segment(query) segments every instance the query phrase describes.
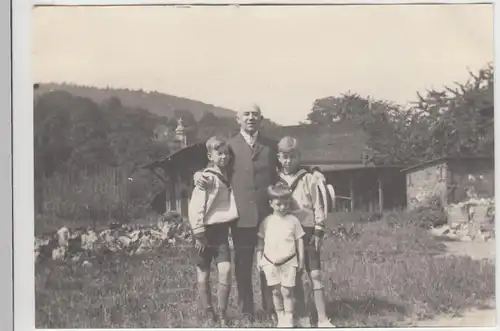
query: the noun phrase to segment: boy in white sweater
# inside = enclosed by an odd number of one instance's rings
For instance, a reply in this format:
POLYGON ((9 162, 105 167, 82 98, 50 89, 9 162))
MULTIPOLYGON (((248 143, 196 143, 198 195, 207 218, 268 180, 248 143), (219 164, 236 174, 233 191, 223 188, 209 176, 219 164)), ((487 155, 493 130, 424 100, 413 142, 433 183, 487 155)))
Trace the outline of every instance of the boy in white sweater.
POLYGON ((202 190, 197 186, 193 190, 188 210, 189 218, 195 240, 195 253, 198 287, 201 304, 205 312, 214 322, 218 320, 221 327, 227 327, 227 319, 226 312, 231 285, 231 262, 228 235, 231 222, 238 218, 238 214, 233 194, 227 177, 226 168, 230 159, 229 147, 225 140, 218 137, 212 137, 206 142, 209 164, 203 171, 203 175, 211 182, 210 189, 202 190), (217 265, 218 271, 218 317, 213 308, 211 301, 209 278, 210 274, 210 265, 213 259, 217 265))
MULTIPOLYGON (((325 229, 325 213, 321 202, 319 185, 323 185, 314 175, 300 168, 300 153, 298 149, 298 143, 296 139, 289 136, 282 138, 278 144, 278 159, 281 167, 279 174, 279 181, 289 186, 292 192, 291 207, 291 214, 298 218, 302 226, 305 233, 304 238, 304 265, 312 284, 314 301, 318 316, 318 327, 335 327, 328 318, 326 312, 325 296, 323 289, 321 269, 320 252, 325 229)), ((305 315, 305 306, 301 273, 297 276, 296 287, 297 306, 296 311, 299 315, 305 315)), ((298 316, 301 327, 310 327, 309 317, 303 316, 298 316)))

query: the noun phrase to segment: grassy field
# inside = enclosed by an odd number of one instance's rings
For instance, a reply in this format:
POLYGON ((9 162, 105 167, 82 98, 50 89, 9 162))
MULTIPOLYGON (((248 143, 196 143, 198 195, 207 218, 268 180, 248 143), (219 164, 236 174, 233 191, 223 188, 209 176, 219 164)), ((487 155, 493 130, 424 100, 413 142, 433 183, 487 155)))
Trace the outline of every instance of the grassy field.
MULTIPOLYGON (((493 265, 486 261, 479 261, 464 257, 437 257, 445 248, 424 230, 413 225, 397 226, 383 219, 375 222, 357 223, 349 233, 358 234, 341 238, 331 235, 325 240, 323 254, 328 310, 334 324, 340 327, 385 327, 394 326, 405 318, 428 318, 441 313, 458 313, 463 309, 474 306, 494 297, 495 279, 493 265)), ((90 266, 51 262, 36 266, 36 327, 40 328, 185 327, 209 327, 197 312, 195 274, 194 268, 189 262, 189 250, 185 246, 140 256, 112 255, 93 261, 90 266)), ((235 327, 251 326, 239 324, 235 296, 236 291, 233 285, 229 312, 235 327)), ((252 327, 271 327, 270 322, 258 320, 252 327)), ((255 289, 260 286, 255 276, 255 289)), ((256 306, 261 307, 258 294, 256 306)))

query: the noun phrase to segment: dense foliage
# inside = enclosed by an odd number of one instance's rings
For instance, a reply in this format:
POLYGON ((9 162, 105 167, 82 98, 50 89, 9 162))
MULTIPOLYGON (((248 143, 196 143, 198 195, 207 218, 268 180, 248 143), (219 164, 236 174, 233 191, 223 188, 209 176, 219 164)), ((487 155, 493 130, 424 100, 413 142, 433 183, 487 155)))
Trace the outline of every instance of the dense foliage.
MULTIPOLYGON (((139 170, 139 166, 169 154, 180 146, 174 143, 175 128, 178 124, 178 119, 182 117, 187 133, 188 143, 206 140, 210 136, 217 134, 228 137, 237 132, 238 126, 234 117, 219 117, 206 110, 198 120, 189 109, 175 109, 171 118, 156 115, 144 109, 124 105, 118 97, 112 97, 98 103, 89 98, 74 95, 66 91, 58 90, 41 92, 36 90, 34 109, 35 206, 38 219, 37 225, 52 228, 63 222, 90 222, 94 225, 99 222, 117 220, 126 221, 145 216, 150 210, 150 204, 156 194, 163 189, 162 183, 148 171, 139 170)), ((277 125, 267 119, 263 122, 265 130, 271 130, 277 125)))
POLYGON ((311 111, 307 117, 310 122, 323 125, 345 120, 357 122, 369 136, 368 145, 372 152, 370 157, 375 163, 412 164, 444 156, 492 156, 494 152, 493 115, 484 113, 488 108, 493 107, 494 81, 494 67, 490 64, 476 74, 470 71, 470 79, 464 83, 456 83, 456 87, 446 87, 442 90, 430 90, 424 95, 417 94, 418 100, 408 109, 387 101, 363 97, 358 94, 349 92, 338 96, 330 96, 316 100, 311 111))

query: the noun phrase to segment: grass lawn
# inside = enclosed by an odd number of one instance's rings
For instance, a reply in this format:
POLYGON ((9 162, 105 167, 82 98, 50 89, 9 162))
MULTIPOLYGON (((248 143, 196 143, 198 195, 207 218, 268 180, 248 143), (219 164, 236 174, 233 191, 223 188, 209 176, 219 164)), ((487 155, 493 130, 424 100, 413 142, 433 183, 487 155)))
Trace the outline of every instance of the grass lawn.
MULTIPOLYGON (((433 238, 424 230, 410 225, 397 227, 383 219, 376 222, 355 224, 354 229, 360 235, 354 238, 341 239, 331 236, 325 239, 323 250, 325 289, 328 301, 328 310, 334 324, 340 327, 385 327, 394 326, 405 317, 428 318, 443 312, 452 313, 476 305, 495 296, 495 266, 489 262, 473 260, 467 257, 437 257, 444 249, 444 245, 433 238)), ((93 261, 91 266, 52 262, 36 265, 36 328, 107 328, 208 327, 197 313, 195 271, 190 263, 189 250, 183 247, 178 248, 139 256, 112 255, 93 261)), ((233 327, 244 327, 238 321, 238 313, 235 297, 236 291, 233 283, 229 313, 234 319, 233 327)), ((271 327, 268 321, 257 321, 252 327, 271 327)), ((260 308, 260 297, 256 295, 256 306, 260 308)), ((255 275, 255 289, 260 286, 255 275)), ((214 299, 216 289, 213 285, 214 299)))

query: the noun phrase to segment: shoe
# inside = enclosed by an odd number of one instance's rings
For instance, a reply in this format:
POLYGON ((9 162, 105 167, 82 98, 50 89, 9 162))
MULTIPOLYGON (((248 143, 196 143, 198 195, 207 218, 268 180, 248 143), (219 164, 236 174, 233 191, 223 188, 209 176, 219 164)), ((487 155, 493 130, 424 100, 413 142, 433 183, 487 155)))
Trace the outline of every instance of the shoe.
POLYGON ((223 316, 220 316, 219 319, 218 324, 220 328, 227 328, 229 327, 229 323, 228 322, 227 317, 223 316))
POLYGON ((278 327, 281 328, 293 328, 294 326, 293 319, 293 315, 291 314, 284 314, 280 316, 278 316, 278 327))
POLYGON ((281 327, 285 327, 283 326, 282 326, 284 319, 284 313, 282 312, 277 312, 276 315, 276 322, 273 324, 277 325, 275 326, 279 328, 281 327))
POLYGON ((273 312, 268 315, 273 325, 277 325, 278 321, 278 314, 275 312, 273 312))
POLYGON ((253 324, 255 320, 254 314, 252 313, 243 313, 242 315, 241 322, 244 324, 253 324))
POLYGON ((217 315, 212 308, 206 308, 201 315, 202 319, 203 327, 212 327, 216 325, 217 325, 218 318, 217 315))
POLYGON ((330 320, 328 319, 326 319, 326 320, 318 322, 318 323, 317 327, 320 328, 335 328, 336 326, 332 324, 330 320))
POLYGON ((217 322, 218 318, 217 314, 215 312, 212 307, 210 307, 205 310, 205 316, 213 322, 217 322))
POLYGON ((297 326, 301 328, 311 328, 311 324, 310 319, 309 317, 302 317, 297 319, 297 326))

